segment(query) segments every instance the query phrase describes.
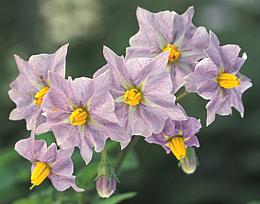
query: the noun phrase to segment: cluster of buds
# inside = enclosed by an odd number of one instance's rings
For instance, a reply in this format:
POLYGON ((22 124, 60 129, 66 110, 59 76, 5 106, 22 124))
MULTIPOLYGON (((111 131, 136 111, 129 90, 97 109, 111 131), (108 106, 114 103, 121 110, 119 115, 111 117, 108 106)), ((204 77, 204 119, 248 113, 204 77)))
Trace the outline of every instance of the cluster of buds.
MULTIPOLYGON (((243 117, 244 109, 241 96, 252 85, 249 79, 239 72, 246 59, 246 54, 240 57, 240 46, 230 44, 222 46, 214 33, 201 26, 197 27, 192 22, 195 8, 191 7, 181 15, 173 11, 162 11, 158 13, 153 13, 141 8, 137 8, 137 18, 140 30, 129 40, 130 47, 126 48, 126 56, 119 56, 110 49, 104 46, 103 53, 106 64, 96 72, 92 78, 82 77, 74 79, 65 77, 66 58, 68 45, 64 45, 52 54, 45 54, 33 55, 26 61, 15 55, 16 63, 20 74, 10 85, 9 97, 15 102, 17 107, 10 114, 10 120, 17 120, 26 119, 26 128, 32 132, 30 138, 18 142, 15 148, 19 154, 31 161, 33 170, 31 179, 32 187, 39 186, 46 178, 50 179, 57 190, 62 191, 70 187, 77 191, 83 191, 75 183, 71 158, 74 148, 78 146, 81 155, 87 165, 91 161, 93 152, 103 152, 107 139, 119 142, 122 149, 128 145, 134 135, 143 136, 147 142, 157 144, 176 157, 184 173, 191 174, 196 170, 197 162, 194 148, 200 146, 199 141, 196 135, 202 126, 199 119, 188 116, 176 98, 177 93, 181 87, 185 88, 186 93, 196 93, 203 98, 209 101, 206 107, 207 111, 207 127, 215 120, 215 115, 229 115, 233 106, 243 117), (36 139, 36 135, 48 132, 53 131, 59 151, 55 143, 48 147, 44 141, 36 139)), ((108 197, 115 191, 117 180, 115 174, 108 161, 107 156, 103 156, 100 165, 96 181, 97 191, 101 197, 108 197)))

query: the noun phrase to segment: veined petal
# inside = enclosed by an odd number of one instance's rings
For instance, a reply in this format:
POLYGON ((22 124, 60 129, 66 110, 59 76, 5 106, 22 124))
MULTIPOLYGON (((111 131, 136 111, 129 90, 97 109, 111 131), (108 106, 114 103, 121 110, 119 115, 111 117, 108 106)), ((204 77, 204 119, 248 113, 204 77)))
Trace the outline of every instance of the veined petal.
POLYGON ((232 111, 231 108, 228 97, 228 95, 218 94, 208 102, 206 106, 207 112, 207 121, 206 125, 208 126, 215 120, 215 116, 217 112, 220 115, 227 115, 231 114, 232 111))
POLYGON ((223 67, 223 63, 222 58, 220 52, 220 43, 216 35, 211 31, 210 32, 210 39, 209 37, 210 41, 209 46, 205 51, 207 55, 214 63, 217 67, 223 67))
POLYGON ((26 61, 19 57, 20 56, 15 55, 15 60, 18 68, 21 74, 24 74, 32 86, 38 90, 45 86, 46 84, 44 83, 46 83, 41 76, 36 74, 35 68, 34 66, 30 64, 26 61))
POLYGON ((155 92, 159 91, 160 92, 167 92, 171 91, 172 87, 170 76, 166 69, 166 68, 168 61, 169 52, 164 52, 159 55, 151 60, 150 62, 145 64, 145 65, 139 74, 139 77, 134 81, 136 85, 141 85, 142 87, 143 92, 151 92, 149 91, 155 92))
POLYGON ((47 146, 44 140, 35 140, 34 137, 34 131, 32 131, 31 136, 27 139, 23 139, 19 141, 15 144, 15 149, 21 156, 30 161, 33 162, 41 160, 43 158, 47 151, 47 146))
POLYGON ((68 148, 66 149, 61 149, 57 151, 56 159, 55 162, 52 163, 52 170, 57 174, 67 175, 71 175, 73 172, 73 163, 71 159, 73 152, 74 148, 68 148))
POLYGON ((233 73, 238 71, 233 69, 235 68, 234 66, 239 55, 241 48, 237 45, 227 44, 229 45, 225 45, 220 48, 221 54, 221 55, 225 69, 225 72, 233 73), (230 71, 232 72, 229 72, 230 71))
POLYGON ((130 84, 132 84, 132 83, 128 75, 127 70, 125 66, 125 61, 123 57, 120 57, 115 54, 112 50, 107 47, 104 47, 103 49, 103 53, 108 65, 107 65, 110 71, 114 78, 117 78, 117 81, 114 82, 117 83, 117 84, 126 87, 130 84))
POLYGON ((176 120, 168 119, 165 123, 163 129, 160 133, 154 134, 153 134, 145 139, 147 142, 156 144, 160 145, 165 149, 167 153, 171 153, 170 152, 171 149, 177 157, 181 156, 181 154, 185 153, 185 148, 193 146, 199 147, 199 143, 198 139, 195 134, 198 133, 201 127, 200 121, 192 117, 187 117, 187 120, 180 121, 176 120))
POLYGON ((55 162, 56 161, 57 153, 57 147, 55 143, 52 143, 48 148, 48 149, 45 154, 42 160, 42 162, 51 163, 55 162))
POLYGON ((48 70, 54 72, 58 74, 64 78, 65 76, 66 57, 67 53, 67 49, 69 44, 65 44, 56 51, 55 53, 51 54, 45 54, 33 55, 30 57, 28 62, 37 68, 38 75, 42 76, 44 78, 43 79, 47 80, 48 78, 48 72, 45 70, 48 70))
POLYGON ((50 179, 54 187, 59 191, 64 191, 71 187, 77 192, 82 192, 85 190, 81 188, 79 188, 76 184, 75 179, 76 177, 72 175, 69 176, 65 175, 59 175, 59 174, 55 176, 50 176, 50 179))

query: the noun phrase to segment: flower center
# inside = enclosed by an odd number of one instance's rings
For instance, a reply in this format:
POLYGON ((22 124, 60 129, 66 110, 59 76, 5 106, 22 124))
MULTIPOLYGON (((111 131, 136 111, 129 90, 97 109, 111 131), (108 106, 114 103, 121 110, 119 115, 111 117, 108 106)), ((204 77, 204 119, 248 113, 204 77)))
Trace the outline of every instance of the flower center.
POLYGON ((167 44, 167 46, 162 50, 163 52, 166 51, 170 51, 170 56, 169 54, 168 61, 170 62, 174 62, 179 61, 177 60, 181 57, 181 53, 178 49, 178 47, 173 44, 167 44))
POLYGON ((186 155, 186 150, 184 140, 184 138, 179 136, 176 136, 172 138, 168 143, 170 149, 177 159, 179 160, 185 157, 186 155))
POLYGON ((178 134, 173 137, 169 140, 167 144, 170 149, 177 159, 180 160, 186 156, 185 139, 183 137, 183 133, 180 129, 178 133, 178 134))
POLYGON ((34 95, 34 104, 40 106, 42 103, 44 95, 45 96, 49 89, 49 87, 44 87, 34 95))
POLYGON ((240 86, 240 81, 238 77, 232 74, 226 73, 223 73, 219 74, 217 81, 220 87, 227 89, 235 88, 236 87, 240 86))
POLYGON ((48 176, 51 172, 51 168, 50 167, 47 163, 41 162, 37 162, 35 167, 32 173, 31 178, 31 183, 34 184, 30 187, 30 191, 33 187, 38 186, 48 177, 48 176))
POLYGON ((127 90, 124 95, 124 102, 129 105, 131 106, 135 106, 139 104, 140 104, 142 97, 141 91, 140 93, 137 89, 133 88, 128 90, 127 90))
POLYGON ((70 118, 70 124, 74 126, 80 126, 85 124, 87 120, 88 116, 88 113, 86 111, 81 108, 78 108, 76 109, 71 113, 70 118))

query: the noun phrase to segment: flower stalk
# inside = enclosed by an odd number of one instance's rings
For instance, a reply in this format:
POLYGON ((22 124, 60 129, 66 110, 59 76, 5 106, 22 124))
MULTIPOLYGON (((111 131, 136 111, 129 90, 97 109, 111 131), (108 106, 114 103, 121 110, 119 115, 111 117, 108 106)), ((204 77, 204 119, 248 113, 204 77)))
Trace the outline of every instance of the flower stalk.
POLYGON ((109 160, 106 149, 104 147, 104 149, 101 153, 101 159, 98 170, 98 175, 96 179, 96 189, 98 193, 98 195, 102 198, 108 198, 115 192, 116 188, 116 183, 119 182, 116 176, 114 169, 111 165, 109 161, 109 160))

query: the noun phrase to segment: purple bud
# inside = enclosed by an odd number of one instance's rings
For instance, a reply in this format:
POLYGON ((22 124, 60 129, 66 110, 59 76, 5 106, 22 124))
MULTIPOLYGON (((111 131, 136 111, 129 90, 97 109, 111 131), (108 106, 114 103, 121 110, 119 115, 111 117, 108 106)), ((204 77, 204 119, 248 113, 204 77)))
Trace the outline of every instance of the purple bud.
POLYGON ((102 175, 98 177, 96 181, 96 188, 98 193, 100 197, 104 198, 108 198, 115 192, 116 188, 116 184, 117 182, 115 177, 113 176, 108 176, 102 175))

